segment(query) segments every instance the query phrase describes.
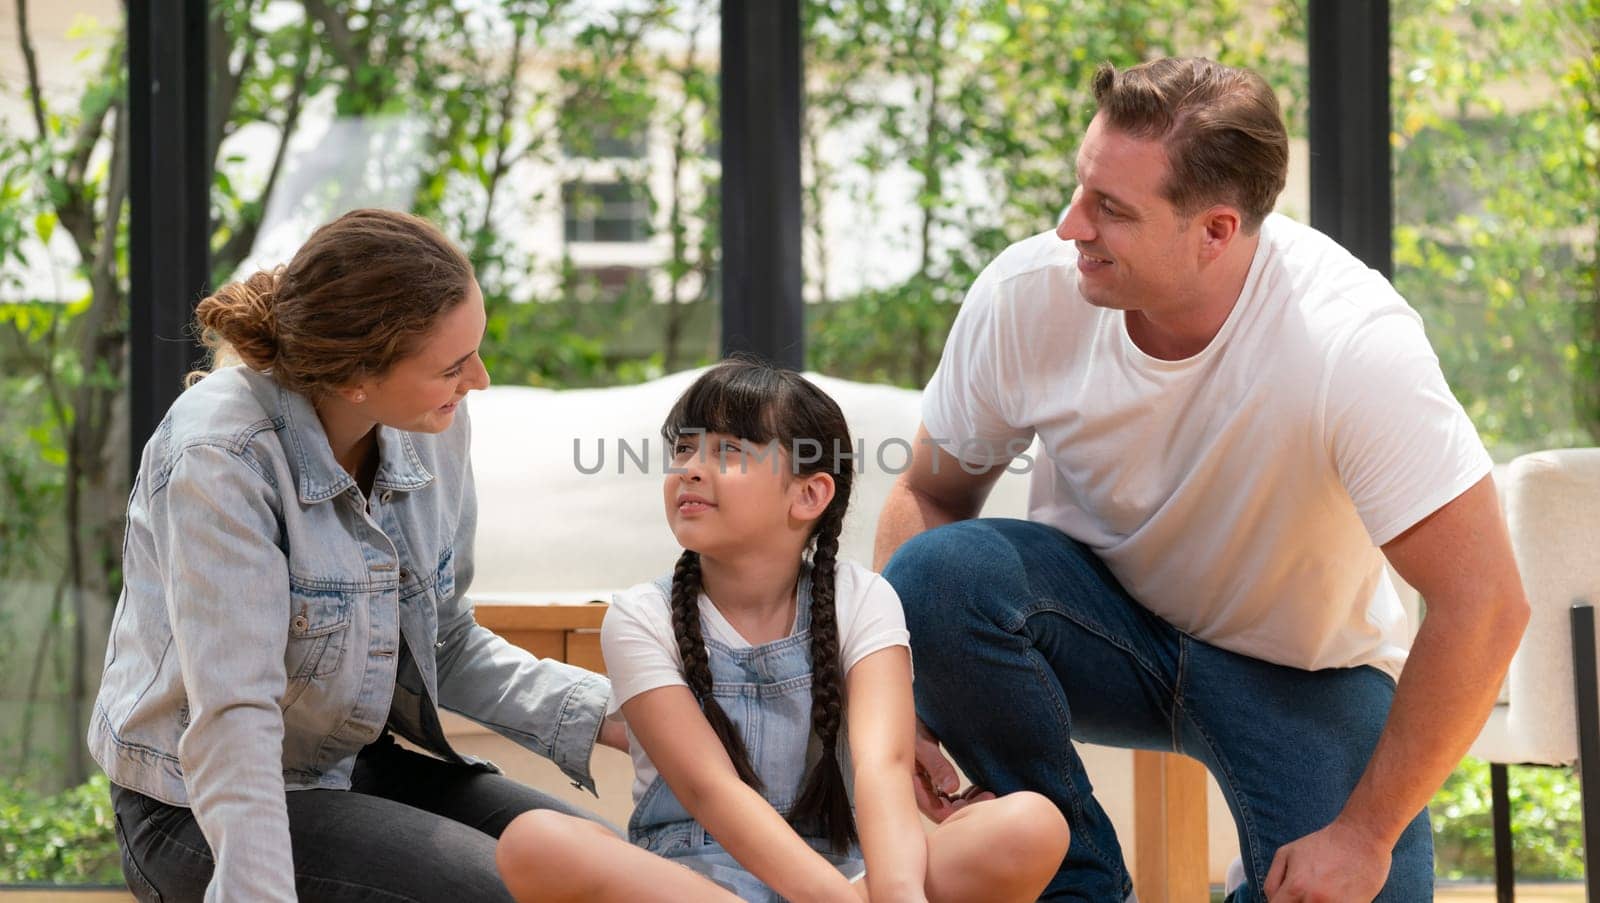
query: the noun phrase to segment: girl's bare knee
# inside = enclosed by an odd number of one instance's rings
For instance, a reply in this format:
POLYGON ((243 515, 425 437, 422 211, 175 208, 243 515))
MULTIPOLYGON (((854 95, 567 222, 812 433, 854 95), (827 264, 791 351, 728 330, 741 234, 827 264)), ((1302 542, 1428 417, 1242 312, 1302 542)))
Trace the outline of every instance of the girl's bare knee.
POLYGON ((494 849, 494 863, 512 896, 518 900, 581 900, 586 897, 585 881, 591 869, 581 868, 584 855, 604 836, 614 838, 614 834, 592 821, 544 809, 534 809, 519 815, 507 825, 494 849))
POLYGON ((516 817, 503 831, 496 846, 495 856, 497 869, 512 895, 520 900, 530 899, 535 876, 541 876, 540 881, 547 880, 552 873, 551 869, 569 861, 572 843, 582 843, 589 832, 583 828, 591 822, 549 810, 531 810, 516 817))
POLYGON ((1065 818, 1056 804, 1041 794, 1030 791, 1018 791, 996 801, 1005 804, 1005 815, 999 821, 1002 831, 1006 832, 1005 845, 1020 852, 1027 860, 1046 864, 1052 873, 1065 856, 1070 840, 1070 831, 1065 818))

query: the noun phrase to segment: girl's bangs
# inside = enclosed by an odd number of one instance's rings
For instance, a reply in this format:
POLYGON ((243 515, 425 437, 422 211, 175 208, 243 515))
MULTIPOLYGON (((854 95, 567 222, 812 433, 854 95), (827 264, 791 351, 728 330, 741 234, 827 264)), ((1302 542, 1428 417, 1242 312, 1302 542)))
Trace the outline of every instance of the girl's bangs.
POLYGON ((718 433, 761 444, 780 438, 775 427, 775 415, 785 389, 775 373, 754 368, 735 368, 719 367, 697 380, 677 402, 663 424, 661 433, 664 439, 672 443, 685 434, 718 433))

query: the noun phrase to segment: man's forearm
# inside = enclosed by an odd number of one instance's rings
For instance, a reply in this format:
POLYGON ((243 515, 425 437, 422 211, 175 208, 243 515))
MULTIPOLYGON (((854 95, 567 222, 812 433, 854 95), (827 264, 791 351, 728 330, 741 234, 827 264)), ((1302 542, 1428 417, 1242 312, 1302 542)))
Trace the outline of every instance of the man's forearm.
POLYGON ((926 496, 914 491, 904 480, 896 482, 891 489, 880 512, 875 540, 874 559, 874 570, 881 572, 898 548, 918 533, 973 516, 970 512, 966 514, 949 511, 926 496))
POLYGON ((1527 621, 1526 605, 1518 598, 1492 607, 1489 616, 1469 610, 1436 613, 1425 619, 1399 681, 1387 723, 1367 768, 1338 819, 1362 831, 1389 850, 1411 820, 1424 807, 1460 761, 1486 721, 1527 621))

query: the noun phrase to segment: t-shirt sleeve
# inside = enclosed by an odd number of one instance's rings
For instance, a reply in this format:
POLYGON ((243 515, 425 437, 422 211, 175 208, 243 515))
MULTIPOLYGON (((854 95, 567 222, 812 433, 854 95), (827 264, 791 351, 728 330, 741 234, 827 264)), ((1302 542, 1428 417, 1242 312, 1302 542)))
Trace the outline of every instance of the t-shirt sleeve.
POLYGON ((607 715, 616 715, 623 703, 645 691, 665 686, 687 685, 671 627, 669 602, 654 585, 644 584, 615 595, 602 623, 601 632, 602 651, 612 686, 607 715))
POLYGON ((1030 425, 1013 423, 1007 412, 1007 393, 1002 371, 1005 361, 1002 311, 999 301, 1003 283, 993 262, 980 275, 967 294, 944 345, 940 361, 923 394, 922 419, 931 439, 959 460, 978 468, 1005 464, 1027 449, 1035 433, 1030 425))
POLYGON ((853 564, 842 564, 836 608, 840 621, 840 653, 843 673, 848 674, 851 668, 873 652, 896 645, 909 647, 909 636, 900 599, 890 584, 879 575, 861 566, 853 564))
POLYGON ((1384 545, 1471 487, 1492 469, 1492 461, 1467 414, 1450 391, 1417 314, 1407 309, 1375 317, 1357 329, 1329 368, 1324 411, 1325 437, 1340 479, 1375 545, 1384 545))

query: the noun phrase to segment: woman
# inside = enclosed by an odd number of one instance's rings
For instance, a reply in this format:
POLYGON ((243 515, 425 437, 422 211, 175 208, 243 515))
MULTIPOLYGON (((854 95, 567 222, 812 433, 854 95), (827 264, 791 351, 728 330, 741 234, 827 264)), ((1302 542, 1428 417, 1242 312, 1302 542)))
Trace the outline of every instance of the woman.
POLYGON ((111 779, 125 875, 140 899, 444 899, 507 899, 494 865, 495 838, 522 811, 561 804, 454 752, 443 735, 437 709, 458 710, 553 760, 578 784, 593 789, 587 763, 596 740, 622 748, 620 728, 600 728, 610 688, 603 677, 521 652, 475 623, 468 600, 475 507, 463 398, 490 383, 478 353, 487 318, 469 261, 432 226, 404 213, 359 209, 317 230, 287 266, 224 287, 197 308, 197 321, 214 358, 235 354, 244 365, 216 368, 179 397, 146 447, 129 504, 123 584, 89 736, 90 750, 111 779), (439 758, 401 749, 391 734, 403 736, 439 758))

